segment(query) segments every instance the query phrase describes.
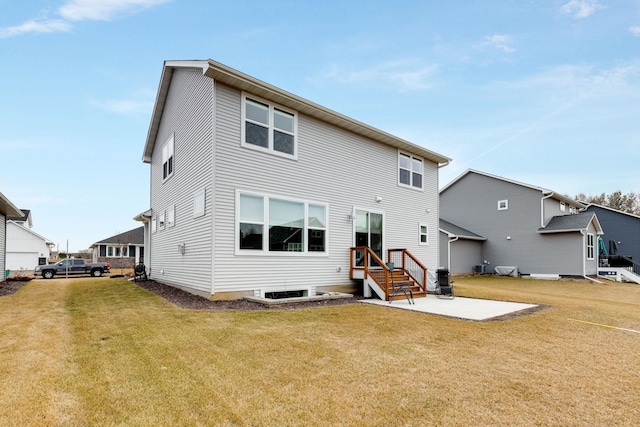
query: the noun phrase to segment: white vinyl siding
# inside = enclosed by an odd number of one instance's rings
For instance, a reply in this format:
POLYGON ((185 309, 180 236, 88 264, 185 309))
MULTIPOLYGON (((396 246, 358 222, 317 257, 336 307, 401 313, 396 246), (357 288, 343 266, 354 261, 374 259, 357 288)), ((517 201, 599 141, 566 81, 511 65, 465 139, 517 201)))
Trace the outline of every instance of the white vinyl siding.
POLYGON ((355 207, 373 211, 383 211, 385 218, 385 248, 407 248, 430 268, 438 268, 437 245, 418 245, 416 237, 416 222, 429 224, 429 242, 437 238, 438 222, 438 169, 435 163, 427 161, 423 163, 423 193, 409 187, 398 187, 398 150, 298 113, 298 162, 276 156, 266 156, 258 150, 248 150, 238 147, 242 137, 242 92, 217 82, 215 165, 216 177, 214 198, 216 202, 214 255, 216 292, 249 291, 268 288, 273 289, 315 286, 320 287, 351 283, 349 276, 349 249, 354 243, 353 221, 348 217, 355 207), (327 212, 327 252, 320 256, 293 256, 287 253, 271 254, 236 254, 233 248, 237 248, 236 194, 238 190, 259 195, 268 195, 330 206, 327 212), (251 164, 250 173, 238 173, 246 169, 251 164), (366 186, 366 182, 375 182, 377 186, 366 186), (375 200, 376 195, 383 199, 379 204, 375 200), (406 206, 420 206, 410 210, 406 206))
POLYGON ((152 232, 150 240, 151 250, 145 256, 152 279, 172 285, 185 286, 209 295, 212 290, 212 230, 211 215, 206 214, 212 212, 211 200, 207 200, 201 208, 202 216, 193 221, 194 192, 198 189, 209 191, 212 187, 213 138, 213 83, 211 79, 202 75, 202 69, 196 70, 177 70, 173 73, 152 158, 151 169, 151 208, 157 221, 162 214, 168 220, 168 210, 174 209, 174 226, 165 223, 165 229, 152 232), (162 145, 172 139, 174 147, 174 176, 170 179, 163 179, 163 158, 162 145), (184 256, 178 256, 177 245, 184 243, 187 249, 184 256))

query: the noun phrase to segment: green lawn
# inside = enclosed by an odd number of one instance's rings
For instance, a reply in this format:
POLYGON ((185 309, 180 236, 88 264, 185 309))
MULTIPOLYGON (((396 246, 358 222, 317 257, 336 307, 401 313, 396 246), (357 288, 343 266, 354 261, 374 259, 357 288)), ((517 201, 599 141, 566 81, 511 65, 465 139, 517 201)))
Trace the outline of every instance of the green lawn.
POLYGON ((474 322, 364 304, 281 311, 192 311, 179 308, 123 279, 34 280, 11 296, 0 297, 0 402, 0 425, 133 425, 137 426, 212 425, 270 426, 303 425, 453 426, 490 425, 640 425, 640 334, 606 327, 611 326, 640 331, 640 286, 610 283, 603 285, 572 281, 553 282, 485 276, 455 279, 456 295, 543 304, 550 308, 506 321, 474 322))

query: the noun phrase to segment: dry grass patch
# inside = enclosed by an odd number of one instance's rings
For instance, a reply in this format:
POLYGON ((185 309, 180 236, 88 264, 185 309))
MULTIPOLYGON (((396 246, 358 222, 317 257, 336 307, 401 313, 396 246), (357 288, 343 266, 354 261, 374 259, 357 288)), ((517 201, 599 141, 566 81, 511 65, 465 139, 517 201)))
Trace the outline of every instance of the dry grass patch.
POLYGON ((640 335, 568 321, 575 318, 640 330, 640 285, 594 285, 583 282, 548 282, 479 277, 456 280, 456 292, 461 295, 549 305, 547 310, 501 322, 472 322, 364 304, 282 311, 194 311, 179 308, 125 280, 109 279, 35 280, 13 296, 0 298, 3 360, 10 362, 0 374, 4 422, 35 414, 41 425, 520 425, 637 425, 640 421, 637 397, 640 393, 637 369, 640 364, 640 335), (21 378, 9 385, 17 372, 21 378))

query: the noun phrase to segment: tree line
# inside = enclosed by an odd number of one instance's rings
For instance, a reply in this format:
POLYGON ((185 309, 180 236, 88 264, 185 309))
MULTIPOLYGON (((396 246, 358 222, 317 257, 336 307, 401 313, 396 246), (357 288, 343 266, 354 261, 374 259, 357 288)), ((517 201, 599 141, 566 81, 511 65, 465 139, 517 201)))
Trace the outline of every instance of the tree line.
POLYGON ((588 196, 583 193, 576 195, 573 199, 580 201, 604 206, 624 212, 640 216, 640 194, 631 192, 624 194, 619 190, 609 194, 603 193, 599 195, 592 196, 588 196))

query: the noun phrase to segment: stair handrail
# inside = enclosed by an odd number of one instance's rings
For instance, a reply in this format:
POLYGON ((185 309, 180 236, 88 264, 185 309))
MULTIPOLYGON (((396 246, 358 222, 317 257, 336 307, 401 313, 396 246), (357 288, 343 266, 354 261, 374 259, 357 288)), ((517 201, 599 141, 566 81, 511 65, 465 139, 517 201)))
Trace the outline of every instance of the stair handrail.
POLYGON ((420 287, 423 292, 427 293, 427 267, 422 264, 410 251, 405 248, 399 249, 387 249, 387 257, 389 262, 393 262, 393 254, 399 252, 401 253, 401 264, 399 267, 420 287), (406 264, 408 264, 407 260, 410 260, 415 265, 416 269, 411 268, 406 264))
POLYGON ((632 259, 626 256, 622 255, 621 254, 620 258, 630 263, 631 263, 631 267, 627 268, 628 267, 623 267, 637 275, 640 275, 640 263, 639 263, 632 259))
MULTIPOLYGON (((352 278, 354 269, 360 269, 364 271, 364 281, 368 278, 373 279, 380 288, 384 290, 385 296, 385 300, 388 300, 389 296, 389 291, 387 283, 390 283, 391 275, 390 277, 391 271, 387 265, 371 248, 364 246, 350 247, 350 274, 352 278), (382 278, 380 274, 372 274, 369 265, 369 257, 378 263, 384 273, 384 283, 380 282, 382 278), (355 253, 358 251, 363 251, 364 255, 362 267, 354 265, 355 253)), ((378 272, 381 270, 377 269, 374 271, 378 272)))

